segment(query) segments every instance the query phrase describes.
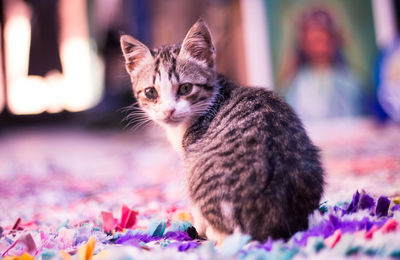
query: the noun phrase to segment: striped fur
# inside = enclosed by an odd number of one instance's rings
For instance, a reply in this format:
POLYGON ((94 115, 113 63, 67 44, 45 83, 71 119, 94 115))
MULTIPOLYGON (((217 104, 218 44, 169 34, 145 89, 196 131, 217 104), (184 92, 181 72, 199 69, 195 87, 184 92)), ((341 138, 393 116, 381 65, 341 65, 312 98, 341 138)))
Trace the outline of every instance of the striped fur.
POLYGON ((221 233, 230 234, 237 228, 244 233, 250 234, 254 239, 264 240, 268 237, 279 238, 288 238, 297 231, 307 228, 309 214, 318 207, 323 188, 323 174, 317 150, 307 136, 297 116, 287 104, 273 93, 262 89, 240 87, 226 80, 219 76, 220 94, 212 106, 214 113, 205 115, 192 124, 184 136, 183 143, 186 153, 185 159, 188 175, 189 190, 193 201, 195 201, 209 223, 221 233), (231 205, 232 219, 227 219, 223 205, 231 205))
POLYGON ((196 229, 202 234, 217 240, 235 232, 250 234, 255 240, 264 240, 268 238, 288 238, 296 232, 307 228, 309 214, 318 207, 323 189, 323 173, 317 149, 311 142, 297 116, 286 103, 272 92, 257 88, 240 87, 215 72, 215 51, 208 29, 204 22, 199 21, 191 29, 181 45, 171 45, 152 50, 145 49, 133 39, 123 36, 121 43, 126 60, 128 72, 131 76, 133 89, 141 107, 151 118, 165 128, 168 135, 175 148, 182 153, 187 173, 187 181, 196 229), (195 86, 188 96, 178 96, 178 88, 184 83, 191 83, 195 86), (145 89, 150 86, 154 87, 160 95, 156 100, 148 99, 144 94, 145 89), (165 110, 173 112, 168 123, 161 114, 165 110), (131 54, 137 52, 139 56, 131 54))

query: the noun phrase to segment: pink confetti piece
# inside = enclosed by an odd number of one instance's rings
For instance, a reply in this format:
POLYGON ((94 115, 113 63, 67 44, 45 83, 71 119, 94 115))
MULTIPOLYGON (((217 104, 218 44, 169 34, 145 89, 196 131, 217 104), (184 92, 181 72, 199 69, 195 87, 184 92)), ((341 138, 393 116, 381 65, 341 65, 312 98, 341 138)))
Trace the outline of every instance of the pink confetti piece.
POLYGON ((12 234, 16 232, 17 231, 23 230, 23 227, 21 227, 21 220, 22 222, 21 218, 18 218, 13 225, 10 231, 9 230, 9 234, 12 234))
POLYGON ((115 230, 120 231, 121 231, 126 228, 132 228, 137 222, 137 218, 135 217, 139 214, 138 213, 137 211, 132 210, 125 205, 122 206, 122 210, 121 219, 119 223, 118 224, 118 219, 114 218, 113 214, 110 212, 101 212, 102 217, 103 221, 103 229, 104 231, 109 233, 115 230))
POLYGON ((8 252, 18 244, 22 244, 24 247, 24 252, 26 252, 30 254, 31 255, 36 255, 37 253, 37 248, 35 242, 30 233, 28 233, 23 235, 14 242, 11 246, 6 249, 2 255, 2 257, 6 256, 8 252))
POLYGON ((365 233, 364 237, 367 239, 372 239, 375 232, 379 230, 379 228, 378 227, 374 225, 370 230, 365 233))
POLYGON ((101 212, 102 217, 103 221, 103 230, 108 233, 112 232, 117 226, 118 224, 118 220, 115 218, 113 216, 111 212, 103 212, 105 211, 101 212))
POLYGON ((119 226, 121 229, 125 228, 129 228, 133 227, 136 223, 136 216, 138 213, 139 212, 130 209, 125 205, 123 205, 122 209, 121 222, 119 226))
POLYGON ((325 245, 329 247, 329 248, 333 248, 341 238, 342 234, 341 235, 341 230, 339 229, 335 231, 334 234, 324 240, 325 245))
POLYGON ((384 233, 392 232, 396 230, 398 225, 397 221, 394 219, 390 219, 388 220, 387 220, 385 224, 381 227, 381 232, 384 233))

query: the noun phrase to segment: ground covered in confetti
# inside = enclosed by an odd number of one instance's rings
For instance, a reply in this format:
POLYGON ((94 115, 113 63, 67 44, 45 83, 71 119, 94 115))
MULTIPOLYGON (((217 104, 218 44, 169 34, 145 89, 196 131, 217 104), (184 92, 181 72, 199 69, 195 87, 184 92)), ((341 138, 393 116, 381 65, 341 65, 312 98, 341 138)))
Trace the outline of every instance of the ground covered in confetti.
POLYGON ((326 192, 319 209, 310 217, 308 230, 296 233, 289 241, 269 240, 262 243, 252 241, 249 236, 237 234, 227 238, 222 245, 216 246, 213 242, 200 239, 191 225, 191 217, 187 210, 184 179, 178 156, 173 152, 157 130, 148 130, 135 133, 91 130, 75 128, 49 128, 13 129, 0 132, 0 259, 299 259, 311 257, 322 259, 337 258, 372 257, 400 258, 400 127, 392 124, 378 125, 369 120, 351 120, 308 125, 308 130, 313 139, 321 149, 327 180, 326 192))

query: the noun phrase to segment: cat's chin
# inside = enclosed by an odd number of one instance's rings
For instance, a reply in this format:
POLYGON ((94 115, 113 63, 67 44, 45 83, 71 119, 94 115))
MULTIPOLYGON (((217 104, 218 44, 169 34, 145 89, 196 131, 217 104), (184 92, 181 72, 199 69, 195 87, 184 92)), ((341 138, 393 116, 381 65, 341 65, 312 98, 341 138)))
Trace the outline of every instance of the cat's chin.
POLYGON ((167 118, 169 119, 164 119, 161 121, 160 122, 163 126, 168 127, 176 127, 184 123, 184 120, 182 119, 175 119, 167 118))

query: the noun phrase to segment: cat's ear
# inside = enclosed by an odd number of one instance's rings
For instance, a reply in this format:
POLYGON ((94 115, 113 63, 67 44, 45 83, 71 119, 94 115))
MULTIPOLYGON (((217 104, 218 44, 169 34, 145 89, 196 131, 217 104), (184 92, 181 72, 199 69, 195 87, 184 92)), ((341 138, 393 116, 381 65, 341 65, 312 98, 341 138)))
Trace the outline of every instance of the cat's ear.
POLYGON ((144 44, 139 41, 128 35, 122 35, 120 39, 121 47, 125 60, 126 69, 129 74, 133 74, 131 73, 136 69, 139 64, 147 59, 152 57, 150 50, 144 44))
POLYGON ((215 59, 216 55, 215 48, 213 44, 211 34, 205 22, 200 18, 190 29, 187 34, 182 43, 180 54, 181 57, 185 57, 189 56, 207 64, 208 68, 209 67, 215 68, 215 59))

